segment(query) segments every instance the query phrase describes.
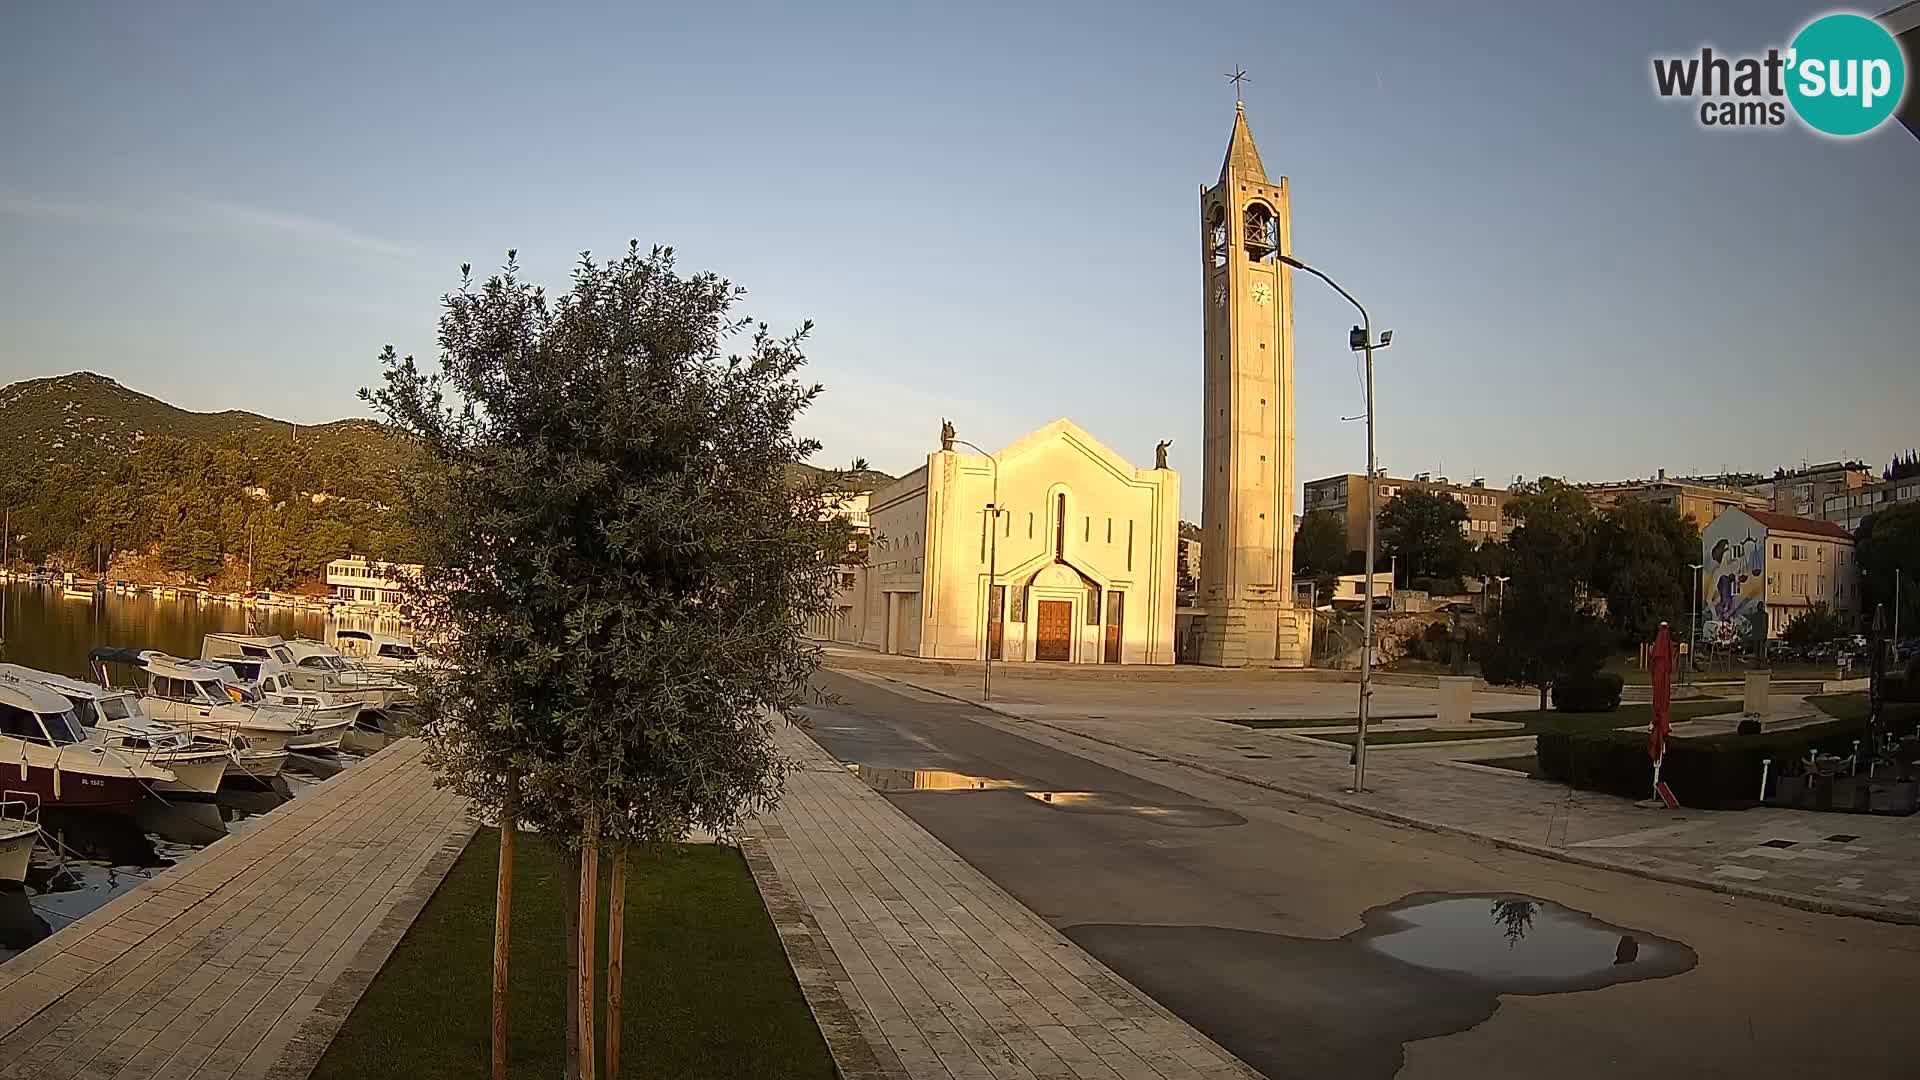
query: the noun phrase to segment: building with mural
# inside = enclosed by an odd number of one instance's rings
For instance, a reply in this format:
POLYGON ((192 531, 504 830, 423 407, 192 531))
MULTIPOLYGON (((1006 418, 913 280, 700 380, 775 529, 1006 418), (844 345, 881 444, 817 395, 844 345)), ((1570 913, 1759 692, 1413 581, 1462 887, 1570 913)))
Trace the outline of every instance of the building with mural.
POLYGON ((1717 515, 1702 533, 1701 639, 1710 646, 1758 648, 1768 639, 1778 637, 1791 620, 1819 603, 1851 620, 1859 608, 1858 572, 1852 535, 1833 523, 1763 511, 1731 509, 1717 515))

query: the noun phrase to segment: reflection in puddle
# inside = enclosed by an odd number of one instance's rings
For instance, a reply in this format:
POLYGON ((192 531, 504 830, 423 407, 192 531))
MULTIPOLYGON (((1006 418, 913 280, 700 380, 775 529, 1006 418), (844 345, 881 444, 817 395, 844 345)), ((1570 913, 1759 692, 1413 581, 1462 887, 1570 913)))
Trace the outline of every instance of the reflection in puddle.
POLYGON ((967 774, 949 770, 881 767, 855 763, 845 767, 874 790, 886 794, 921 792, 1016 791, 1048 807, 1067 812, 1139 816, 1154 823, 1177 827, 1214 827, 1247 824, 1240 814, 1204 805, 1170 805, 1140 802, 1102 792, 1033 790, 1030 786, 1015 781, 967 774))
POLYGON ((1554 903, 1513 895, 1460 896, 1421 894, 1365 914, 1366 928, 1353 938, 1369 949, 1428 970, 1472 978, 1501 993, 1539 993, 1595 988, 1621 982, 1679 974, 1695 965, 1694 953, 1682 944, 1641 932, 1627 931, 1554 903))
POLYGON ((1160 824, 1179 827, 1214 827, 1246 824, 1246 819, 1237 813, 1204 805, 1163 805, 1142 803, 1123 799, 1101 792, 1066 792, 1026 791, 1028 796, 1053 808, 1071 812, 1121 814, 1141 816, 1160 824))
POLYGON ((944 770, 890 768, 851 764, 846 767, 876 791, 884 793, 919 791, 1003 790, 1017 789, 1021 786, 1012 781, 981 777, 944 770))

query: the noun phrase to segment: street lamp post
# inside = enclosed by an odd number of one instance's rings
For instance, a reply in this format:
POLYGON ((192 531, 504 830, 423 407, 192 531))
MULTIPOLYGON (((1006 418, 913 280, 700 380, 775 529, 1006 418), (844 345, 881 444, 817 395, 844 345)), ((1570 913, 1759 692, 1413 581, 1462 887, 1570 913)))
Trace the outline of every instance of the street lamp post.
POLYGON ((1375 436, 1374 377, 1373 351, 1391 344, 1392 331, 1384 331, 1376 343, 1372 333, 1370 319, 1363 305, 1326 274, 1288 255, 1278 254, 1277 259, 1291 268, 1311 274, 1326 283, 1357 309, 1363 322, 1351 330, 1349 342, 1351 348, 1365 354, 1365 405, 1366 417, 1367 539, 1363 587, 1363 645, 1356 738, 1353 757, 1353 791, 1364 792, 1366 741, 1370 710, 1372 661, 1374 644, 1373 623, 1373 594, 1376 552, 1377 476, 1375 436))
POLYGON ((989 575, 986 599, 986 631, 982 636, 983 678, 983 700, 991 701, 991 631, 998 614, 1004 641, 1004 615, 994 609, 994 590, 997 584, 997 538, 999 534, 999 518, 1005 512, 999 505, 997 494, 997 461, 994 456, 971 442, 956 438, 953 442, 967 447, 984 456, 989 463, 991 476, 991 501, 986 507, 989 538, 989 575))
POLYGON ((1687 656, 1686 671, 1686 684, 1691 686, 1696 658, 1699 622, 1698 617, 1698 608, 1701 589, 1700 573, 1704 564, 1688 564, 1693 573, 1689 647, 1687 656))

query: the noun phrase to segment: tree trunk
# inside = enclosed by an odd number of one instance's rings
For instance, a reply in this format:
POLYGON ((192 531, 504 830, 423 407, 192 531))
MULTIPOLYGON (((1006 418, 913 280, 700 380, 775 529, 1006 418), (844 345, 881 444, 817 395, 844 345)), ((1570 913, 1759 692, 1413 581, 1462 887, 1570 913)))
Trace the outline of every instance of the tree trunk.
POLYGON ((517 801, 517 784, 510 777, 499 823, 499 853, 497 873, 492 996, 492 1080, 507 1080, 507 1002, 509 971, 509 950, 513 865, 517 801))
POLYGON ((1540 700, 1539 701, 1539 710, 1544 712, 1548 709, 1549 701, 1549 688, 1548 684, 1542 683, 1539 687, 1540 700))
POLYGON ((581 873, 581 855, 575 851, 570 858, 571 880, 575 888, 575 896, 565 906, 565 954, 566 980, 564 995, 566 1002, 565 1058, 563 1065, 564 1080, 580 1080, 579 1065, 579 995, 573 990, 579 983, 579 963, 581 934, 579 919, 581 873))
POLYGON ((594 1080, 596 1069, 595 1037, 596 1003, 596 978, 595 945, 597 936, 598 858, 597 820, 589 813, 583 831, 579 883, 579 948, 577 992, 579 1037, 578 1054, 580 1080, 594 1080))
POLYGON ((620 1045, 622 1018, 624 933, 627 853, 624 846, 613 852, 609 888, 606 993, 607 1003, 606 1026, 606 1080, 617 1080, 619 1073, 620 1045))

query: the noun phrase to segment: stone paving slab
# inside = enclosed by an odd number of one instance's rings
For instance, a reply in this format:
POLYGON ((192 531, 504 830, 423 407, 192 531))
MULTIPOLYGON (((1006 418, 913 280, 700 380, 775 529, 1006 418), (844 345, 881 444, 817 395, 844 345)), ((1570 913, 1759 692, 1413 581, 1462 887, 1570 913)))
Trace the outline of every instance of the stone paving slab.
POLYGON ((780 750, 796 761, 780 809, 755 821, 743 845, 799 980, 839 1066, 848 1080, 1177 1080, 1258 1077, 1252 1070, 1086 954, 870 789, 796 728, 780 726, 780 750))
POLYGON ((473 832, 462 799, 435 788, 420 741, 409 739, 394 744, 266 816, 246 832, 224 838, 50 936, 0 967, 0 1079, 224 1080, 305 1077, 318 1056, 310 1040, 315 1016, 334 1016, 332 1034, 473 832))
POLYGON ((1038 710, 1018 701, 980 702, 977 685, 958 678, 907 677, 837 669, 838 674, 982 705, 986 720, 1035 739, 1052 732, 1062 747, 1084 754, 1090 744, 1174 762, 1201 771, 1421 828, 1469 836, 1532 854, 1823 912, 1920 925, 1920 819, 1759 808, 1745 811, 1665 810, 1604 794, 1564 788, 1508 771, 1471 767, 1462 759, 1487 759, 1531 753, 1532 737, 1373 747, 1367 758, 1368 792, 1353 795, 1349 750, 1278 729, 1250 729, 1170 709, 1155 715, 1086 715, 1061 704, 1038 710))

